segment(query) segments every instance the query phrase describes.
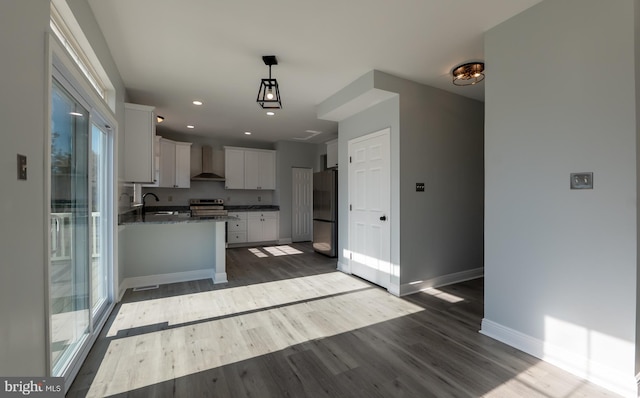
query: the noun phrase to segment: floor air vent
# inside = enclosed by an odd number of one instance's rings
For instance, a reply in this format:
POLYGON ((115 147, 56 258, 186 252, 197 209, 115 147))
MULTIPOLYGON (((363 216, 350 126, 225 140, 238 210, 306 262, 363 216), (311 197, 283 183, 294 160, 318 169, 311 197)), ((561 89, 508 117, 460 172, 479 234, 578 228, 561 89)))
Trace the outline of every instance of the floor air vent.
POLYGON ((140 291, 151 290, 159 288, 159 285, 155 284, 157 285, 152 285, 139 287, 133 288, 134 293, 135 292, 140 291))

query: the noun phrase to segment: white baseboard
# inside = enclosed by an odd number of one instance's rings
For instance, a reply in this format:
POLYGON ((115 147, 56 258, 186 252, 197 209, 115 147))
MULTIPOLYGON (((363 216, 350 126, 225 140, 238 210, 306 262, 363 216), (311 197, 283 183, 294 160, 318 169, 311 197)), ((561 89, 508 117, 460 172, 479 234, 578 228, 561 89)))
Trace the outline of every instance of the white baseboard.
POLYGON ((221 272, 223 273, 215 273, 213 276, 213 280, 214 284, 228 283, 227 274, 226 272, 221 272))
POLYGON ((511 346, 582 378, 601 386, 625 397, 637 397, 637 384, 632 371, 627 375, 605 364, 599 363, 583 356, 567 350, 561 347, 551 345, 543 341, 484 318, 482 322, 480 333, 511 346))
POLYGON ((434 288, 483 277, 485 268, 481 267, 470 270, 453 273, 440 276, 428 280, 403 284, 400 287, 400 296, 416 293, 429 288, 434 288))
POLYGON ((349 265, 348 263, 344 263, 338 260, 337 265, 337 270, 348 274, 351 274, 351 270, 349 265))
MULTIPOLYGON (((182 282, 205 279, 211 279, 215 282, 215 277, 213 269, 203 269, 201 270, 180 272, 136 277, 125 278, 120 288, 121 298, 126 289, 154 285, 182 282)), ((226 280, 226 273, 223 278, 226 280)))

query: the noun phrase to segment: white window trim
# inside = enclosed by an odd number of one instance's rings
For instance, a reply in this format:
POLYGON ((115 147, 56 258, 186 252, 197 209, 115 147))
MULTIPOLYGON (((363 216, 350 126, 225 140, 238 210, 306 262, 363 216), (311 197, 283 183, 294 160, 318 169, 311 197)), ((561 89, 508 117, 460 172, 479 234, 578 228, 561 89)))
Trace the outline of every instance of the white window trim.
POLYGON ((65 0, 51 0, 50 24, 51 30, 74 61, 91 86, 93 90, 97 93, 113 112, 115 112, 115 89, 102 65, 72 13, 65 0))

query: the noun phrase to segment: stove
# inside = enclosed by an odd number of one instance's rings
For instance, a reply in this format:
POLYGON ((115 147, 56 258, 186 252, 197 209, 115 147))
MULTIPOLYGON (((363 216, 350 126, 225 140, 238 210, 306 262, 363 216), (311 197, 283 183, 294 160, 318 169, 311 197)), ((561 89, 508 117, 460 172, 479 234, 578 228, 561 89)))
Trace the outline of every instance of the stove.
POLYGON ((228 213, 228 211, 224 209, 224 200, 220 198, 215 199, 189 199, 190 209, 192 217, 222 216, 226 216, 228 213))

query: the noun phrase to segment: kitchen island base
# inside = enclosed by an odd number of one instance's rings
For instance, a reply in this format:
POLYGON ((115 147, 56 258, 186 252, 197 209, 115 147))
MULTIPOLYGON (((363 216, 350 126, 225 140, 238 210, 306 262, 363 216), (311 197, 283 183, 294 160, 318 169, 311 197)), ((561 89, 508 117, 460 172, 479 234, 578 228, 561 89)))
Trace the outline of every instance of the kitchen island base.
POLYGON ((160 223, 143 222, 127 224, 121 229, 119 241, 123 264, 122 271, 124 279, 120 290, 130 288, 192 280, 211 278, 215 284, 226 283, 227 279, 225 256, 225 220, 216 221, 190 222, 160 223))

